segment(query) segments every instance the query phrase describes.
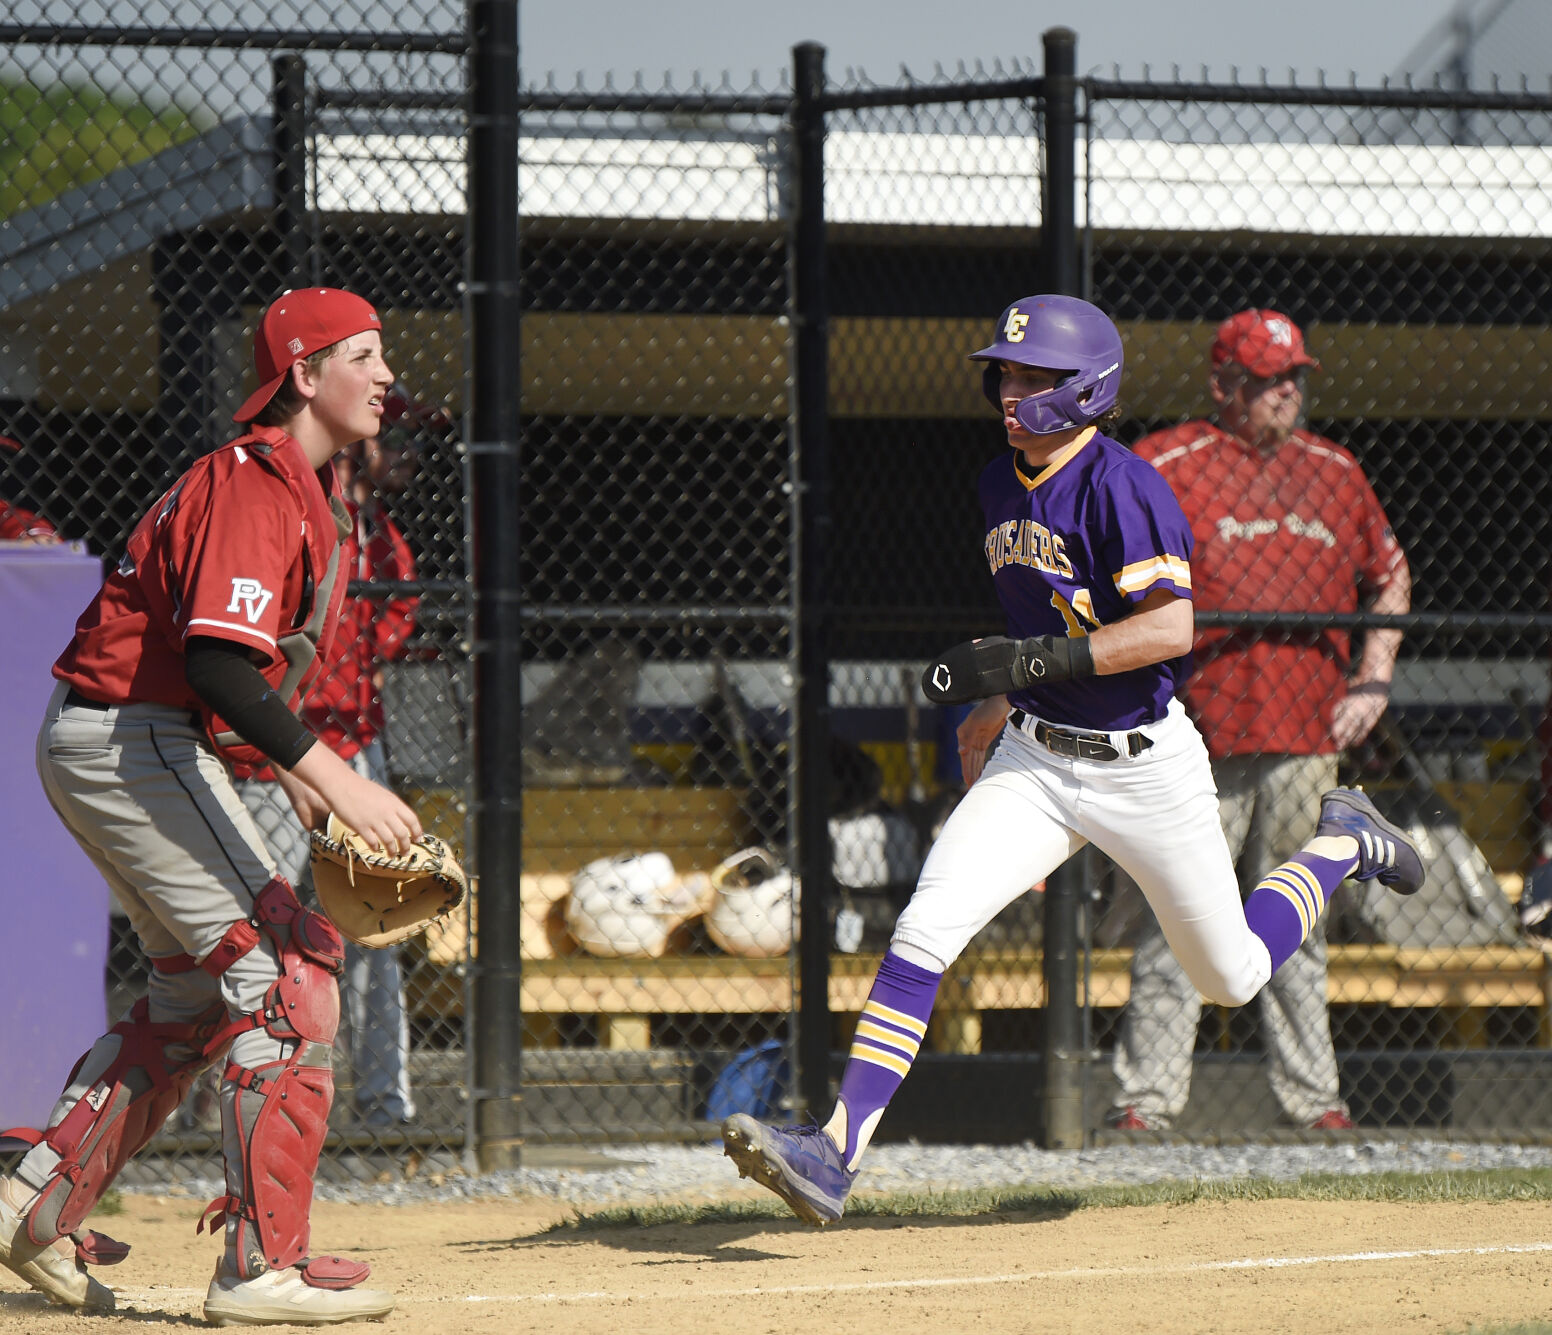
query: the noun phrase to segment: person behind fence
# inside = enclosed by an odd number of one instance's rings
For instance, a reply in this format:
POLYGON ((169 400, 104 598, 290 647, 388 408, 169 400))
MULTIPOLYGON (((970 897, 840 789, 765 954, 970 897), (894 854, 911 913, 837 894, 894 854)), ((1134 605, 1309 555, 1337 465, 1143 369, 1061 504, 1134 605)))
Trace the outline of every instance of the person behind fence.
MULTIPOLYGON (((1222 321, 1211 345, 1208 390, 1217 407, 1215 418, 1194 420, 1144 437, 1133 449, 1168 481, 1191 523, 1194 537, 1193 596, 1197 609, 1253 613, 1406 613, 1410 606, 1410 569, 1382 507, 1353 454, 1302 427, 1307 375, 1320 369, 1295 322, 1273 310, 1247 308, 1222 321)), ((1312 832, 1311 798, 1336 784, 1338 752, 1365 739, 1385 710, 1402 632, 1379 628, 1364 635, 1360 658, 1352 666, 1346 630, 1250 626, 1202 629, 1182 698, 1211 755, 1225 835, 1248 894, 1271 866, 1287 859, 1312 832)), ((1154 915, 1144 910, 1132 964, 1130 998, 1115 1051, 1114 1072, 1119 1090, 1108 1120, 1122 1130, 1170 1128, 1187 1103, 1202 998, 1168 947, 1154 915)), ((1327 1003, 1324 920, 1257 996, 1270 1084, 1284 1115, 1295 1124, 1330 1131, 1354 1126, 1340 1092, 1327 1003)))
MULTIPOLYGON (((347 591, 331 651, 303 705, 302 718, 317 735, 365 776, 386 786, 389 778, 383 738, 382 665, 401 656, 414 628, 417 599, 412 596, 351 596, 347 591)), ((354 1109, 366 1127, 386 1129, 409 1124, 416 1116, 408 1070, 409 1033, 397 947, 369 949, 347 940, 341 989, 342 1033, 352 1072, 354 1109)), ((386 396, 382 432, 350 446, 335 460, 353 527, 342 544, 341 573, 350 581, 388 583, 412 581, 417 573, 409 545, 387 511, 385 497, 402 494, 413 481, 418 448, 415 430, 430 414, 394 389, 386 396)), ((297 886, 310 881, 309 838, 270 768, 236 766, 238 792, 265 837, 281 871, 297 886)))
POLYGON ((1247 1003, 1312 932, 1336 887, 1350 874, 1414 893, 1424 877, 1420 853, 1405 833, 1382 819, 1364 793, 1337 788, 1322 795, 1314 836, 1242 900, 1218 811, 1208 752, 1175 693, 1188 670, 1193 634, 1193 532, 1160 472, 1106 435, 1117 418, 1124 348, 1117 328, 1097 306, 1065 295, 1017 300, 1001 314, 991 344, 970 355, 984 364, 982 388, 1002 421, 1010 447, 981 472, 982 543, 1009 634, 955 646, 926 668, 922 689, 934 704, 978 701, 957 732, 967 792, 946 820, 899 919, 858 1021, 833 1110, 824 1124, 787 1129, 736 1113, 721 1124, 725 1150, 741 1171, 779 1195, 805 1221, 819 1226, 840 1218, 866 1148, 924 1041, 940 980, 969 942, 999 912, 1090 841, 1137 881, 1195 987, 1222 1005, 1247 1003))
MULTIPOLYGON (((0 496, 0 541, 11 541, 38 544, 52 544, 60 541, 56 528, 49 520, 0 496)), ((13 437, 0 434, 0 457, 14 457, 22 451, 22 443, 13 437)))
POLYGON ((220 1059, 224 1189, 203 1214, 199 1228, 224 1226, 225 1246, 204 1299, 204 1317, 218 1324, 320 1323, 383 1317, 395 1305, 390 1293, 361 1287, 368 1265, 316 1252, 309 1243, 313 1186, 333 1092, 331 1058, 338 1018, 342 939, 329 920, 301 906, 235 791, 224 755, 269 760, 308 827, 334 813, 374 847, 402 853, 423 833, 413 809, 318 740, 289 707, 330 642, 344 589, 339 542, 350 527, 331 459, 352 442, 377 433, 392 373, 384 359, 379 313, 357 294, 313 287, 283 294, 263 314, 253 346, 259 387, 234 415, 249 430, 195 462, 144 516, 53 670, 57 680, 38 738, 37 765, 49 800, 106 880, 150 960, 146 993, 77 1063, 44 1129, 8 1132, 31 1145, 12 1175, 0 1179, 0 1263, 59 1305, 112 1311, 114 1295, 87 1270, 127 1251, 83 1225, 131 1156, 148 1143, 206 1064, 220 1059))

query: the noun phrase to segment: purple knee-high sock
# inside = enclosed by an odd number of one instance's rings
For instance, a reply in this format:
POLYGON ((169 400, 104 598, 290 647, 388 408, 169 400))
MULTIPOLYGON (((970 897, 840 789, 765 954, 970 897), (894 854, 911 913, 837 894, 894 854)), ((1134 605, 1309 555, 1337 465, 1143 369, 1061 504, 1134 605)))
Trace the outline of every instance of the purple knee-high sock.
POLYGON ((1336 861, 1302 850, 1265 876, 1246 900, 1245 915, 1249 927, 1265 944, 1270 954, 1273 972, 1296 951, 1312 931, 1336 889, 1356 865, 1356 858, 1336 861))
POLYGON ((888 951, 882 961, 857 1025, 841 1081, 836 1113, 827 1125, 839 1143, 848 1166, 854 1168, 882 1113, 914 1061, 925 1033, 942 975, 909 962, 888 951))

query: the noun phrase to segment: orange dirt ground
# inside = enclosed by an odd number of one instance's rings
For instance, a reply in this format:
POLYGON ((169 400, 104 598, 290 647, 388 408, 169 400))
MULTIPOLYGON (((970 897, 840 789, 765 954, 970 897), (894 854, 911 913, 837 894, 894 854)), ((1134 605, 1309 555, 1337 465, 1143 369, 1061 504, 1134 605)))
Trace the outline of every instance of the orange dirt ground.
MULTIPOLYGON (((1542 1204, 1391 1204, 1270 1202, 1170 1206, 928 1221, 847 1220, 822 1232, 788 1221, 544 1233, 570 1209, 550 1201, 516 1199, 409 1206, 319 1204, 313 1213, 316 1249, 370 1260, 374 1284, 394 1290, 401 1305, 378 1329, 425 1335, 541 1330, 547 1335, 788 1335, 792 1332, 1060 1332, 1320 1335, 1463 1331, 1471 1325, 1552 1316, 1552 1214, 1542 1204)), ((195 1326, 217 1244, 193 1231, 204 1202, 178 1197, 128 1196, 124 1213, 99 1225, 135 1247, 125 1264, 99 1273, 120 1295, 113 1317, 86 1317, 50 1307, 0 1270, 0 1335, 128 1332, 195 1326)))

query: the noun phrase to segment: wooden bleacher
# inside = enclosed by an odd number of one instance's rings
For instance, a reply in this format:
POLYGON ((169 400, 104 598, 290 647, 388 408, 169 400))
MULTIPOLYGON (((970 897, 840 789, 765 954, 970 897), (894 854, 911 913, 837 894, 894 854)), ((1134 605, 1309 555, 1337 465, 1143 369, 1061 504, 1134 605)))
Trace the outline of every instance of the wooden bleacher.
MULTIPOLYGON (((536 1041, 543 1045, 561 1015, 593 1017, 600 1046, 620 1050, 647 1049, 652 1015, 779 1014, 793 1006, 792 974, 788 959, 746 960, 720 955, 667 956, 655 959, 595 959, 581 954, 523 960, 522 1009, 536 1041)), ((1526 1006, 1541 1011, 1543 1042, 1552 1037, 1552 1013, 1548 1012, 1552 966, 1543 951, 1535 947, 1491 946, 1423 950, 1371 945, 1334 945, 1329 949, 1328 994, 1331 1004, 1460 1010, 1526 1006)), ((1045 1001, 1039 950, 964 955, 950 970, 941 988, 928 1041, 931 1050, 959 1053, 979 1052, 983 1015, 992 1011, 1040 1009, 1045 1001)), ((881 956, 869 953, 832 955, 829 987, 830 1009, 838 1015, 854 1017, 861 1010, 881 956)), ((1130 950, 1112 949, 1093 953, 1089 1001, 1098 1008, 1124 1007, 1129 995, 1130 950)), ((456 990, 429 984, 417 988, 411 976, 411 1007, 451 1013, 462 1005, 456 990)))
MULTIPOLYGON (((565 931, 562 907, 572 869, 594 858, 649 849, 665 851, 680 871, 708 868, 739 846, 737 814, 742 795, 737 789, 669 786, 652 788, 539 789, 524 794, 522 905, 522 1009, 534 1044, 557 1044, 561 1017, 587 1017, 595 1023, 599 1046, 616 1050, 647 1050, 654 1015, 780 1014, 793 1006, 793 975, 787 959, 749 960, 705 953, 636 960, 597 959, 580 953, 565 931)), ((1335 944, 1329 950, 1328 993, 1331 1004, 1465 1012, 1503 1006, 1540 1010, 1542 1043, 1552 1046, 1552 968, 1540 948, 1501 945, 1447 949, 1335 944)), ((1045 1001, 1038 948, 967 953, 950 970, 941 988, 927 1046, 940 1052, 980 1052, 984 1014, 1041 1008, 1045 1001)), ((462 987, 448 969, 463 959, 464 939, 458 924, 444 924, 414 947, 408 962, 425 959, 439 968, 411 969, 406 988, 415 1014, 453 1015, 462 1009, 462 987)), ((1520 805, 1498 785, 1463 786, 1454 796, 1498 866, 1519 857, 1520 805)), ((859 1013, 880 958, 877 954, 834 954, 831 961, 830 1009, 841 1017, 859 1013)), ((1090 963, 1090 1003, 1097 1008, 1120 1008, 1129 1000, 1129 949, 1096 950, 1090 963)), ((424 794, 419 804, 429 826, 458 839, 462 819, 452 795, 424 794)), ((1481 1026, 1462 1024, 1455 1031, 1464 1036, 1481 1032, 1481 1026)))

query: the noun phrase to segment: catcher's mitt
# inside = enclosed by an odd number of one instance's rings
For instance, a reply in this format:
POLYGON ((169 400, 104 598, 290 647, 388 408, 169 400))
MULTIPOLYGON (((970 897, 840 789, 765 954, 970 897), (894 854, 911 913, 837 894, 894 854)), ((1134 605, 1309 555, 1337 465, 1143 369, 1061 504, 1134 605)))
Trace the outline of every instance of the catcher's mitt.
POLYGON ((344 936, 366 947, 383 948, 413 936, 463 903, 467 888, 467 876, 447 844, 432 835, 423 836, 402 856, 371 850, 359 836, 331 813, 326 831, 310 831, 312 876, 319 906, 344 936))

